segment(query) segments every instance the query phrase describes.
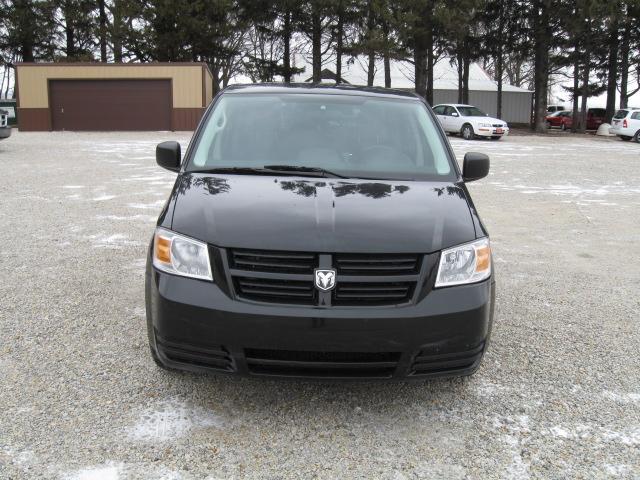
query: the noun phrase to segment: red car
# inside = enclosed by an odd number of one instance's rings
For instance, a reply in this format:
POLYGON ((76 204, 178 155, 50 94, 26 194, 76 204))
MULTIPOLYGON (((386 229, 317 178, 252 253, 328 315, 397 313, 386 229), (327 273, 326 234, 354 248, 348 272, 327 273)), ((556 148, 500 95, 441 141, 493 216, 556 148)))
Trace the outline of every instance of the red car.
MULTIPOLYGON (((547 125, 549 128, 554 127, 559 127, 563 130, 570 129, 572 126, 573 120, 571 111, 561 111, 563 112, 558 112, 546 117, 547 125)), ((586 130, 597 130, 602 123, 604 123, 606 110, 603 108, 589 108, 587 112, 586 130)))
POLYGON ((546 117, 547 128, 551 128, 558 127, 564 130, 571 127, 572 113, 573 112, 564 110, 566 111, 558 111, 551 114, 546 117))

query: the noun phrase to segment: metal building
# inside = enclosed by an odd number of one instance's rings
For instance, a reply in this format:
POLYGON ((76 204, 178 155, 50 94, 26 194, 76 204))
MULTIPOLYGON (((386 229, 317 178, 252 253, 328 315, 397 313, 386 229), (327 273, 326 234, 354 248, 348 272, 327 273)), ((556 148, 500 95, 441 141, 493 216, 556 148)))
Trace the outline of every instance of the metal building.
POLYGON ((212 98, 212 75, 205 63, 140 63, 118 64, 96 63, 18 63, 16 72, 18 127, 24 131, 75 130, 104 131, 111 130, 193 130, 212 98))
MULTIPOLYGON (((469 82, 469 103, 480 108, 491 116, 497 116, 497 85, 478 64, 472 63, 470 67, 469 82)), ((502 119, 510 123, 528 124, 531 119, 532 96, 533 92, 524 88, 504 84, 502 98, 502 119)), ((434 66, 434 105, 442 103, 458 103, 458 74, 456 68, 448 58, 442 58, 434 66)), ((391 88, 414 90, 414 66, 407 62, 397 61, 391 61, 391 88)), ((363 57, 356 57, 354 61, 343 65, 342 79, 352 85, 367 85, 367 59, 363 57)), ((384 73, 382 61, 377 60, 375 66, 374 86, 384 86, 384 73)), ((334 65, 327 64, 323 71, 323 80, 335 81, 334 65)), ((304 67, 306 72, 312 71, 306 57, 297 55, 295 67, 304 67)), ((308 73, 298 75, 295 80, 300 81, 308 80, 308 73)))

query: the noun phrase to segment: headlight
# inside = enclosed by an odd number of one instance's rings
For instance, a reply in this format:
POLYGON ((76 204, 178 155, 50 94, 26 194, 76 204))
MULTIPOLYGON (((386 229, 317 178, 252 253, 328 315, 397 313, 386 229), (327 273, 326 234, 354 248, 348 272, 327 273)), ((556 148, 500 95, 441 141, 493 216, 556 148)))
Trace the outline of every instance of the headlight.
POLYGON ((484 238, 473 242, 448 249, 442 251, 438 271, 435 287, 441 287, 479 282, 489 277, 491 273, 491 252, 489 238, 484 238))
POLYGON ((479 123, 479 127, 492 127, 492 124, 488 123, 479 123))
POLYGON ((154 239, 153 252, 153 265, 158 269, 168 273, 188 277, 208 280, 212 281, 212 275, 207 244, 162 228, 157 228, 154 239))

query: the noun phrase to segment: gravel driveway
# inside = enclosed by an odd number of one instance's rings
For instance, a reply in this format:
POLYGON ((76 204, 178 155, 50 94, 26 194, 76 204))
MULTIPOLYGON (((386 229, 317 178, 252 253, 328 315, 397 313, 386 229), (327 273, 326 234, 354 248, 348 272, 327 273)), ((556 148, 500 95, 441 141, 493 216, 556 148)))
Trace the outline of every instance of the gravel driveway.
POLYGON ((165 372, 156 367, 149 356, 145 330, 143 288, 146 247, 160 209, 172 185, 173 175, 155 166, 154 145, 163 140, 189 141, 188 133, 18 133, 1 143, 0 247, 0 479, 153 479, 308 478, 414 479, 640 478, 640 145, 588 136, 513 136, 498 142, 451 140, 460 158, 467 149, 491 154, 492 175, 469 187, 491 233, 498 275, 497 310, 491 346, 480 370, 471 379, 389 384, 330 384, 265 381, 165 372))

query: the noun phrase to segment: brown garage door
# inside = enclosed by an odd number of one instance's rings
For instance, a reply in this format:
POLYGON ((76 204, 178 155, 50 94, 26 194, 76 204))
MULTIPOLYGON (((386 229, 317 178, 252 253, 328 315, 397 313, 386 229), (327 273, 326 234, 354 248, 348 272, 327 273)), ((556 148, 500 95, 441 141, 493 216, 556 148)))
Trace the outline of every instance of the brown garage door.
POLYGON ((50 106, 52 114, 52 130, 87 130, 91 131, 112 130, 171 130, 171 80, 128 80, 51 80, 49 84, 50 106))

